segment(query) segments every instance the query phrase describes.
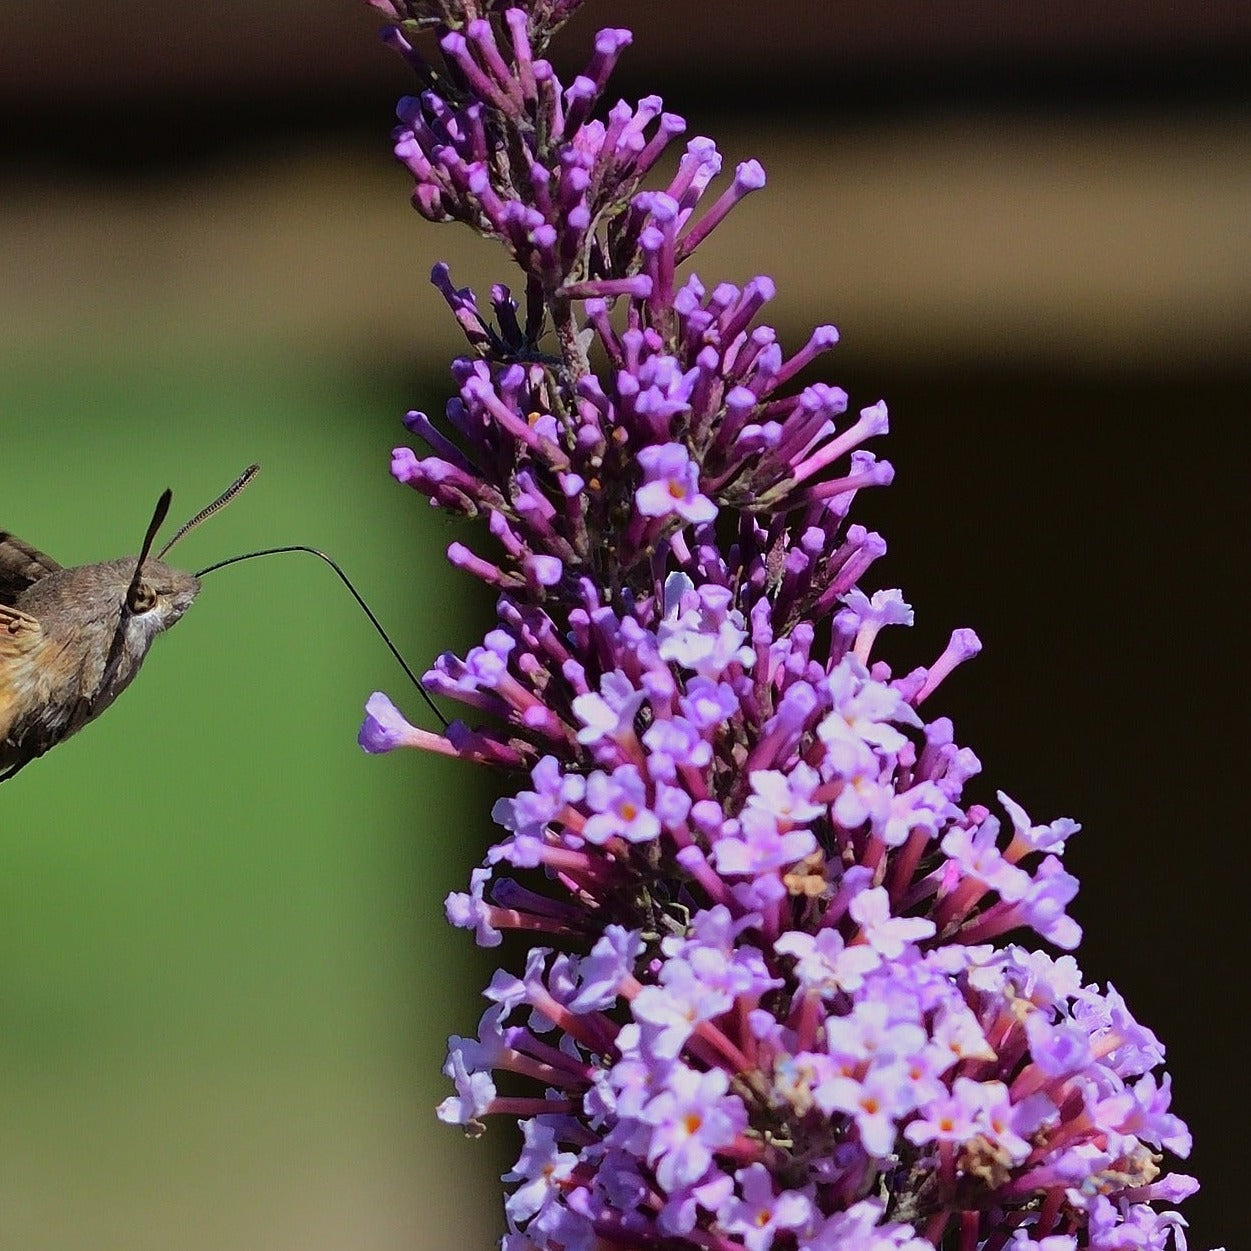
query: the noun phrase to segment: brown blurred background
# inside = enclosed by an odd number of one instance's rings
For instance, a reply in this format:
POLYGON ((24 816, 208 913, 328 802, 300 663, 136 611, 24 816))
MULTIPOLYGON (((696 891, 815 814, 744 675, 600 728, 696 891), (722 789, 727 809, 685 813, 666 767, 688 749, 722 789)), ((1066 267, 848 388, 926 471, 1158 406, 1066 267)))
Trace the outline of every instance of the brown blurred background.
MULTIPOLYGON (((987 650, 945 685, 939 701, 986 766, 975 797, 1003 788, 1040 820, 1072 814, 1086 826, 1073 848, 1086 977, 1114 983, 1169 1046, 1176 1107, 1197 1135, 1191 1246, 1235 1245, 1245 1085, 1243 863, 1247 393, 1251 372, 1251 5, 1212 1, 779 3, 590 0, 557 47, 572 70, 600 24, 635 28, 618 93, 658 92, 733 161, 758 156, 771 181, 701 248, 697 269, 708 280, 772 273, 780 288, 770 316, 793 345, 813 321, 836 321, 844 338, 821 372, 860 401, 890 403, 896 483, 860 511, 891 543, 877 583, 902 586, 917 610, 918 628, 894 644, 900 666, 933 657, 953 626, 974 625, 987 650)), ((0 1247, 2 1251, 479 1248, 494 1237, 502 1134, 472 1147, 432 1123, 444 1034, 471 1032, 484 968, 460 965, 467 943, 439 927, 439 902, 487 842, 486 802, 456 769, 356 758, 351 739, 365 694, 401 681, 316 570, 255 572, 216 585, 110 717, 0 792, 0 1247)), ((459 533, 388 482, 385 457, 406 406, 441 407, 457 335, 425 278, 438 257, 475 288, 510 277, 493 248, 413 215, 387 143, 393 100, 410 81, 376 42, 374 13, 351 0, 220 0, 212 6, 65 2, 0 10, 0 267, 0 521, 69 563, 132 548, 156 492, 170 481, 188 513, 254 458, 267 464, 262 484, 197 541, 196 559, 274 542, 321 541, 360 577, 418 660, 474 638, 485 607, 443 570, 440 550, 459 533)))

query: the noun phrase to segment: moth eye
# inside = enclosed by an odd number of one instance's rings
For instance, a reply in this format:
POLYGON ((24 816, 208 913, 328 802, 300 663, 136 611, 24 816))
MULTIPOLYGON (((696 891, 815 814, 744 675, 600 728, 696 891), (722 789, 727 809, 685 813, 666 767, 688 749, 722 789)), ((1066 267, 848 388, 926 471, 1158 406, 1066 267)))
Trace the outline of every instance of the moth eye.
POLYGON ((129 596, 127 605, 130 612, 135 613, 142 613, 150 611, 156 604, 156 594, 153 588, 147 583, 140 583, 129 596))

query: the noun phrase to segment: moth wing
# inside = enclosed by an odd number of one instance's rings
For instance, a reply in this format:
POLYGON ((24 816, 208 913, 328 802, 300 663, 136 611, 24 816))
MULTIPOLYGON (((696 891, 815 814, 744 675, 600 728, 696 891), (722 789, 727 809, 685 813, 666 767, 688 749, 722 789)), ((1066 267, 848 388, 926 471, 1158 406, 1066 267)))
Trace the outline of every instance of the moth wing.
POLYGON ((35 660, 44 641, 43 629, 35 618, 8 605, 0 604, 0 781, 12 773, 5 770, 14 765, 12 772, 25 763, 28 753, 24 746, 12 743, 9 737, 27 702, 23 697, 33 683, 35 660))
POLYGON ((0 531, 0 606, 13 606, 18 596, 32 584, 61 568, 57 561, 8 532, 0 531))
MULTIPOLYGON (((0 666, 25 658, 41 646, 44 636, 42 627, 36 618, 12 606, 0 604, 0 666)), ((4 671, 0 668, 0 677, 4 671)))

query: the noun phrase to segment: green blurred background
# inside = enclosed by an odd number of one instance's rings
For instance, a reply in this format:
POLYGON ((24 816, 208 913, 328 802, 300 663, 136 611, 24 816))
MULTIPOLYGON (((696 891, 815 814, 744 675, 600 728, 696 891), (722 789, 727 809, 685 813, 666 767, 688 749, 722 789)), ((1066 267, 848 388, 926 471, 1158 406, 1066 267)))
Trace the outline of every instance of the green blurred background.
MULTIPOLYGON (((700 249, 705 277, 777 276, 773 319, 793 345, 812 321, 837 320, 845 340, 821 374, 892 406, 897 484, 861 509, 892 543, 875 584, 902 585, 918 611, 918 629, 894 643, 900 664, 929 660, 955 625, 976 626, 987 651, 943 688, 942 707, 986 765, 974 798, 1003 787, 1040 819, 1076 815, 1087 829, 1073 847, 1087 976, 1114 982, 1169 1045, 1178 1107, 1197 1133, 1193 1247, 1235 1242, 1244 1079, 1241 821, 1245 706, 1246 464, 1251 346, 1251 116, 1245 71, 1251 19, 1247 5, 918 3, 836 5, 724 3, 711 30, 698 1, 591 0, 564 42, 573 64, 594 25, 635 26, 622 93, 658 90, 734 160, 760 156, 771 181, 700 249)), ((446 1033, 472 1031, 489 966, 443 925, 441 904, 488 842, 491 794, 467 767, 410 755, 366 759, 353 744, 365 697, 384 688, 419 722, 423 707, 340 585, 311 557, 286 556, 221 571, 108 716, 0 789, 0 1251, 381 1251, 482 1248, 496 1236, 505 1133, 474 1144, 433 1123, 446 1033)), ((258 483, 176 552, 193 568, 248 548, 303 541, 339 558, 416 666, 479 638, 490 604, 442 561, 449 540, 473 538, 388 479, 388 455, 407 407, 441 410, 456 333, 425 277, 438 257, 478 290, 508 275, 492 248, 413 216, 386 144, 392 99, 410 84, 375 43, 372 14, 348 0, 221 1, 212 8, 72 1, 0 11, 5 131, 0 137, 0 523, 69 565, 133 552, 161 488, 173 486, 179 522, 258 460, 258 483)))
MULTIPOLYGON (((472 1177, 451 1190, 421 1183, 419 1164, 430 1148, 429 1108, 441 1095, 441 1032, 473 1022, 468 944, 441 924, 441 900, 481 854, 484 811, 463 799, 464 767, 415 756, 367 758, 353 746, 367 692, 385 688, 420 721, 425 710, 329 569, 293 554, 211 574, 192 612, 150 655, 138 683, 101 721, 0 790, 0 1160, 0 1243, 7 1248, 404 1246, 419 1242, 432 1208, 448 1223, 474 1189, 472 1177)), ((328 360, 294 362, 259 352, 224 364, 214 358, 25 361, 4 374, 6 523, 68 565, 135 550, 157 491, 173 484, 178 521, 208 501, 252 458, 265 467, 254 489, 176 550, 192 566, 259 545, 300 540, 336 553, 410 657, 469 642, 469 589, 437 560, 443 523, 411 496, 386 486, 386 456, 400 394, 328 360)), ((437 1144, 447 1168, 481 1171, 481 1156, 450 1131, 437 1144)), ((495 1226, 485 1200, 465 1229, 466 1245, 484 1245, 495 1226)))

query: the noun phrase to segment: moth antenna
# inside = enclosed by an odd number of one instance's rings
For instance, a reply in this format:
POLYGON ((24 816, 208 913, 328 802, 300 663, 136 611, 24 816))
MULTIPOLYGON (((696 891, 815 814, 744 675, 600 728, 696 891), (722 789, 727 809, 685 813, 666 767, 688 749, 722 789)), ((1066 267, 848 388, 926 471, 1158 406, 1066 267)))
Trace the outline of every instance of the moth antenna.
MULTIPOLYGON (((431 711, 445 729, 449 723, 399 651, 372 610, 339 565, 323 551, 304 545, 287 545, 246 553, 222 560, 197 571, 195 576, 200 579, 207 573, 244 561, 259 557, 290 552, 304 552, 314 555, 329 565, 354 598, 431 711)), ((245 485, 246 474, 219 503, 223 503, 230 494, 245 485)))
POLYGON ((156 535, 167 516, 172 499, 172 490, 167 487, 159 498, 145 535, 132 578, 119 610, 118 623, 114 632, 97 687, 93 695, 81 701, 71 723, 76 728, 84 722, 78 718, 89 719, 91 710, 100 692, 110 689, 123 651, 126 623, 134 611, 133 605, 142 580, 142 570, 156 535))
POLYGON ((157 533, 166 518, 172 501, 172 489, 167 487, 158 500, 144 538, 136 564, 136 567, 128 593, 128 600, 131 592, 136 590, 141 579, 141 572, 157 533))
POLYGON ((260 464, 251 464, 239 478, 216 499, 179 528, 175 534, 158 553, 157 559, 162 559, 169 550, 183 537, 209 517, 230 503, 253 479, 260 471, 260 464))

